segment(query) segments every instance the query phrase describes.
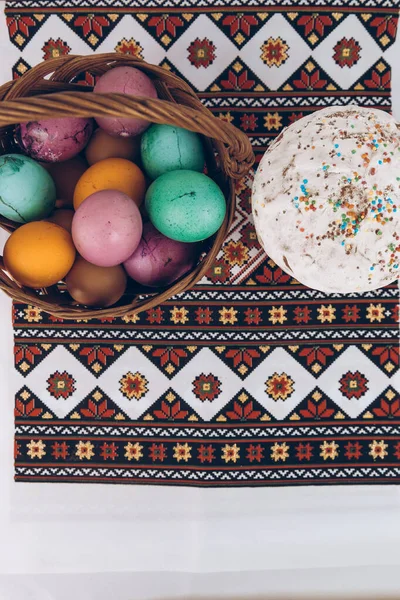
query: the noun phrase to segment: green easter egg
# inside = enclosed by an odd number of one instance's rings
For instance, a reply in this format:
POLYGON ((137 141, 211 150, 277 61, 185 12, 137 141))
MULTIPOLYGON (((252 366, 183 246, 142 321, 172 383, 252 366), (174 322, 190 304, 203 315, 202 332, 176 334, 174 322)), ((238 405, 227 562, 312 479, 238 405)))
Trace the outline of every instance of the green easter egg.
POLYGON ((141 154, 142 162, 145 172, 151 179, 155 179, 167 172, 178 170, 190 170, 202 172, 205 161, 203 145, 199 135, 190 131, 174 126, 159 124, 153 124, 143 133, 141 141, 141 154))
POLYGON ((169 238, 183 242, 197 242, 212 236, 220 227, 224 219, 226 211, 226 203, 222 191, 214 181, 202 173, 188 170, 179 170, 166 173, 154 181, 147 190, 145 201, 145 206, 151 221, 158 230, 169 238))
POLYGON ((0 215, 19 223, 26 223, 31 221, 40 220, 50 215, 55 206, 56 198, 56 190, 55 185, 51 177, 43 167, 32 159, 23 155, 9 154, 0 156, 0 215))

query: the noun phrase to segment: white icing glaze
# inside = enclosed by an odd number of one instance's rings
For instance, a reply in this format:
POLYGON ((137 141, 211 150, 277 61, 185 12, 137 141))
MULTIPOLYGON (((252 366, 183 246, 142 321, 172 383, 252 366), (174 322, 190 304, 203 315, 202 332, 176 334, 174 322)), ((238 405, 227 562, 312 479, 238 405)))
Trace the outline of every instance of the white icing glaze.
POLYGON ((395 281, 400 272, 400 125, 396 125, 394 118, 383 111, 351 106, 326 108, 296 122, 282 132, 264 155, 255 176, 252 193, 253 216, 258 237, 266 252, 279 266, 306 286, 329 293, 361 292, 376 289, 395 281))

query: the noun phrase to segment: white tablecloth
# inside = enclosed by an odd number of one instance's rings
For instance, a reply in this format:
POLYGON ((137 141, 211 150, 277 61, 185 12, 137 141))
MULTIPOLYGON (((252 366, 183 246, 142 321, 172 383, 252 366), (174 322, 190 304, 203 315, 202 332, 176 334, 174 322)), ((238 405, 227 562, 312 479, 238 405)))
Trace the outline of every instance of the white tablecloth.
MULTIPOLYGON (((11 301, 0 293, 0 378, 3 402, 9 409, 2 411, 3 421, 0 425, 0 600, 127 599, 209 597, 250 597, 261 594, 293 596, 330 593, 344 595, 351 592, 366 596, 400 591, 398 541, 400 537, 400 494, 397 486, 218 489, 194 489, 138 486, 22 484, 13 483, 13 365, 12 354, 11 301)), ((18 55, 8 40, 4 16, 0 14, 0 82, 9 79, 11 66, 18 55)), ((393 58, 400 52, 400 37, 392 49, 395 112, 400 120, 400 63, 393 58)))

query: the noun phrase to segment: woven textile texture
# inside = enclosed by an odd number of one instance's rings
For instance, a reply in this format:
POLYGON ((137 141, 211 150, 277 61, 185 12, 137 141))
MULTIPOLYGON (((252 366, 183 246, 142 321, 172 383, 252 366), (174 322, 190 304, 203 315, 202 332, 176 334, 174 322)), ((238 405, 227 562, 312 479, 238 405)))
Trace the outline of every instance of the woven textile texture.
MULTIPOLYGON (((14 305, 15 362, 18 378, 15 408, 15 474, 18 481, 141 483, 223 486, 368 483, 397 483, 400 479, 399 311, 397 286, 361 295, 329 296, 301 286, 264 255, 257 242, 250 213, 251 174, 237 184, 237 210, 231 233, 207 277, 196 288, 150 311, 117 319, 64 322, 27 305, 14 305)), ((11 0, 5 4, 10 41, 19 52, 10 77, 18 77, 40 61, 58 55, 118 51, 140 57, 174 71, 198 91, 200 98, 219 118, 233 123, 248 134, 259 158, 282 128, 323 106, 355 104, 391 111, 391 63, 398 19, 398 0, 327 1, 161 0, 11 0)), ((82 85, 94 85, 94 75, 84 72, 78 79, 82 85)))

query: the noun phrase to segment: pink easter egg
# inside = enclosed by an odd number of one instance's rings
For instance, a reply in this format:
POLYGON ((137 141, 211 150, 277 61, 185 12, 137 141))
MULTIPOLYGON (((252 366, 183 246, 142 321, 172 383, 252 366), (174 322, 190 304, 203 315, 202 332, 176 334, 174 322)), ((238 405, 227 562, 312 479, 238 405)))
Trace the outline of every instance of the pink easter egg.
POLYGON ((195 262, 197 254, 197 248, 196 244, 185 243, 176 241, 166 237, 162 234, 149 222, 144 224, 142 237, 138 246, 134 252, 124 263, 125 269, 130 277, 139 283, 146 286, 155 287, 167 286, 189 271, 193 266, 195 262))
POLYGON ((17 140, 21 148, 31 157, 36 160, 50 163, 66 161, 74 157, 82 151, 88 142, 93 130, 93 120, 85 118, 59 118, 36 121, 32 121, 20 124, 17 128, 16 133, 17 140))
MULTIPOLYGON (((94 88, 94 93, 121 93, 140 97, 157 98, 157 91, 151 79, 144 73, 138 69, 127 66, 120 66, 110 70, 100 77, 94 88)), ((96 120, 99 126, 111 135, 128 137, 137 135, 141 133, 150 125, 149 121, 137 118, 105 117, 98 117, 96 120)))
POLYGON ((91 195, 80 205, 75 214, 72 223, 72 235, 75 246, 80 255, 92 264, 104 267, 115 266, 125 261, 136 249, 140 241, 142 233, 142 219, 138 208, 132 199, 122 192, 115 190, 102 190, 91 195))

